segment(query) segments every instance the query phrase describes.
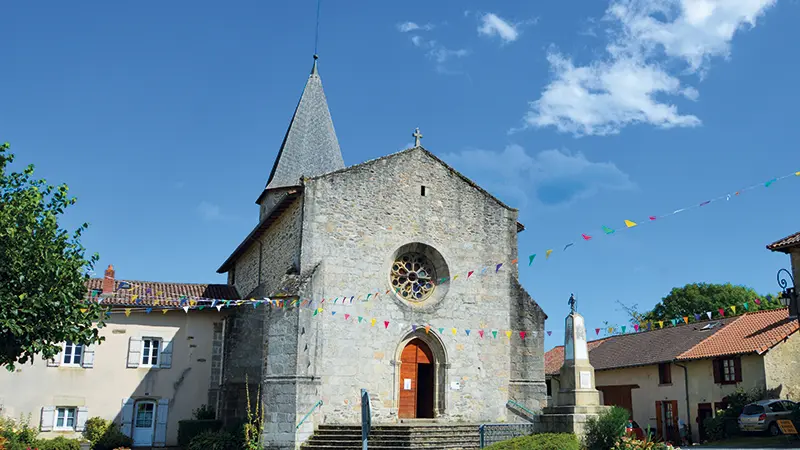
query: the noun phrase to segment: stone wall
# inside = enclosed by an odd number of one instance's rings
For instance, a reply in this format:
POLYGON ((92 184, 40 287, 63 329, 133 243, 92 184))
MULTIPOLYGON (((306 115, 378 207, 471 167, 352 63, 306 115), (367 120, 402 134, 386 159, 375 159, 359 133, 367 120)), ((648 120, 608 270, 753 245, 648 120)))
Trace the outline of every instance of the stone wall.
POLYGON ((284 211, 266 231, 249 248, 235 263, 235 280, 234 284, 240 294, 247 298, 254 297, 262 291, 267 295, 273 295, 287 272, 299 270, 300 245, 302 220, 302 200, 298 199, 284 211), (255 291, 260 288, 260 292, 255 291))
POLYGON ((516 258, 516 211, 502 205, 418 148, 309 181, 306 185, 301 266, 303 270, 320 265, 308 292, 316 298, 327 298, 322 319, 299 315, 318 338, 318 348, 308 361, 319 382, 319 396, 325 403, 315 418, 316 423, 358 423, 360 388, 367 388, 372 396, 376 417, 384 421, 396 418, 399 392, 399 354, 414 325, 432 324, 431 337, 443 343, 440 416, 456 421, 479 422, 510 420, 505 405, 511 393, 510 379, 520 380, 514 391, 530 404, 545 400, 542 339, 544 314, 516 283, 517 267, 509 262, 516 258), (437 287, 437 299, 418 305, 410 305, 393 293, 388 295, 390 267, 397 249, 411 243, 421 243, 435 248, 446 262, 451 276, 460 275, 460 280, 437 287), (529 327, 525 344, 515 334, 510 345, 504 331, 522 325, 529 327), (330 298, 359 296, 352 305, 330 304, 330 298), (364 303, 365 293, 381 293, 364 303), (476 336, 479 329, 485 329, 485 338, 476 336), (491 330, 498 330, 497 338, 491 338, 491 330), (495 274, 496 263, 505 263, 495 274), (468 279, 468 270, 479 269, 468 279))
POLYGON ((781 343, 774 347, 764 355, 764 369, 766 377, 766 389, 773 390, 782 398, 787 398, 796 401, 800 401, 800 371, 797 370, 798 364, 798 355, 800 355, 800 333, 796 332, 791 336, 781 343))
MULTIPOLYGON (((297 200, 284 211, 267 230, 263 233, 235 263, 235 278, 234 283, 238 291, 246 298, 261 298, 277 294, 286 275, 299 270, 299 263, 302 215, 302 200, 297 200)), ((226 328, 222 410, 224 420, 242 417, 246 398, 243 393, 246 379, 251 390, 255 391, 261 382, 265 363, 265 307, 249 308, 239 307, 229 316, 226 328)))

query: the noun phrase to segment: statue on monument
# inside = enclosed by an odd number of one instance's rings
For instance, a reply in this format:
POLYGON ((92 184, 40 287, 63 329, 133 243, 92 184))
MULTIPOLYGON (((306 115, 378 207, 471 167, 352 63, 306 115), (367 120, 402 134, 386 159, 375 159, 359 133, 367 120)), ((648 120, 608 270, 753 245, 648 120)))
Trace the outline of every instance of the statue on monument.
POLYGON ((574 296, 575 295, 571 293, 571 295, 568 301, 568 303, 570 307, 572 313, 575 313, 577 310, 577 301, 574 296))

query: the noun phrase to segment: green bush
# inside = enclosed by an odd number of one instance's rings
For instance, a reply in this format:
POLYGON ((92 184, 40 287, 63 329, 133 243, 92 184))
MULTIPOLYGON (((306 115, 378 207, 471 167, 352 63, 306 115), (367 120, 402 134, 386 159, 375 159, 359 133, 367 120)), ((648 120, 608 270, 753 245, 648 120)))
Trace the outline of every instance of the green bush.
POLYGON ((178 422, 178 445, 181 447, 186 448, 192 440, 195 437, 206 431, 218 431, 222 426, 222 422, 218 420, 183 420, 178 422))
POLYGON ((225 431, 204 431, 191 439, 188 448, 190 450, 240 450, 243 445, 242 437, 225 431))
MULTIPOLYGON (((527 436, 519 437, 494 444, 486 448, 486 450, 580 450, 580 444, 575 434, 566 433, 540 433, 527 436)), ((192 450, 201 450, 199 449, 189 449, 192 450)))
POLYGON ((91 417, 86 422, 83 434, 92 444, 93 446, 98 443, 103 436, 107 431, 111 423, 111 422, 99 417, 91 417))
POLYGON ((629 412, 623 408, 614 406, 596 417, 592 417, 588 420, 586 428, 585 445, 588 450, 607 450, 612 448, 615 444, 625 433, 626 426, 630 416, 629 412))
POLYGON ((92 432, 93 437, 96 437, 99 432, 100 436, 96 441, 88 440, 92 441, 92 446, 93 450, 113 450, 119 448, 124 448, 131 447, 133 443, 132 438, 122 433, 118 424, 113 422, 106 422, 106 426, 104 430, 101 427, 101 419, 94 422, 93 426, 95 427, 92 432))
POLYGON ((724 413, 720 409, 715 417, 709 417, 704 420, 702 425, 705 430, 707 439, 712 442, 721 440, 726 437, 725 420, 724 413))
POLYGON ((21 417, 18 422, 10 418, 0 417, 0 436, 4 441, 4 448, 7 450, 25 450, 29 447, 35 446, 38 434, 38 430, 30 426, 30 414, 26 417, 21 417))
POLYGON ((200 408, 194 409, 192 415, 193 415, 193 419, 198 420, 211 420, 216 419, 216 413, 214 409, 210 406, 206 404, 202 404, 200 408))
POLYGON ((80 447, 81 440, 77 439, 69 439, 60 436, 52 439, 46 439, 38 440, 35 445, 38 450, 80 450, 81 446, 80 447))

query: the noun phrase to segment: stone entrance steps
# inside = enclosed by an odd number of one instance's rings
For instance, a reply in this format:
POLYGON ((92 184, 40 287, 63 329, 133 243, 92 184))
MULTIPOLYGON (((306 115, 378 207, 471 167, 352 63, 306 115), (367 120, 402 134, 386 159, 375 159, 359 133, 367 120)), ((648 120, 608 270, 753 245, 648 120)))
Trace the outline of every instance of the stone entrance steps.
MULTIPOLYGON (((477 425, 447 424, 433 422, 413 423, 404 422, 399 424, 376 425, 371 428, 369 439, 369 450, 471 450, 480 448, 480 437, 477 425)), ((301 448, 305 450, 362 450, 361 426, 335 425, 321 425, 310 439, 303 444, 301 448)))

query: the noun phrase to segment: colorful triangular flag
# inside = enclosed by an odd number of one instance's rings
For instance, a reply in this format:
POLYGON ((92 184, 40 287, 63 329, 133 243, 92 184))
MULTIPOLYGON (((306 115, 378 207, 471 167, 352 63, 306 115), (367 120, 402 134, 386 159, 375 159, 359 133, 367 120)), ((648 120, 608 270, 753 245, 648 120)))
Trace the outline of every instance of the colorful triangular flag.
POLYGON ((533 261, 536 256, 536 254, 531 254, 529 257, 529 266, 531 265, 533 261))
POLYGON ((611 228, 606 226, 602 226, 602 229, 605 234, 612 234, 616 231, 615 230, 611 228))
POLYGON ((625 224, 628 228, 632 227, 637 226, 637 223, 629 220, 625 220, 624 222, 625 224))
POLYGON ((548 249, 546 252, 546 259, 549 259, 549 257, 553 251, 552 249, 548 249))

